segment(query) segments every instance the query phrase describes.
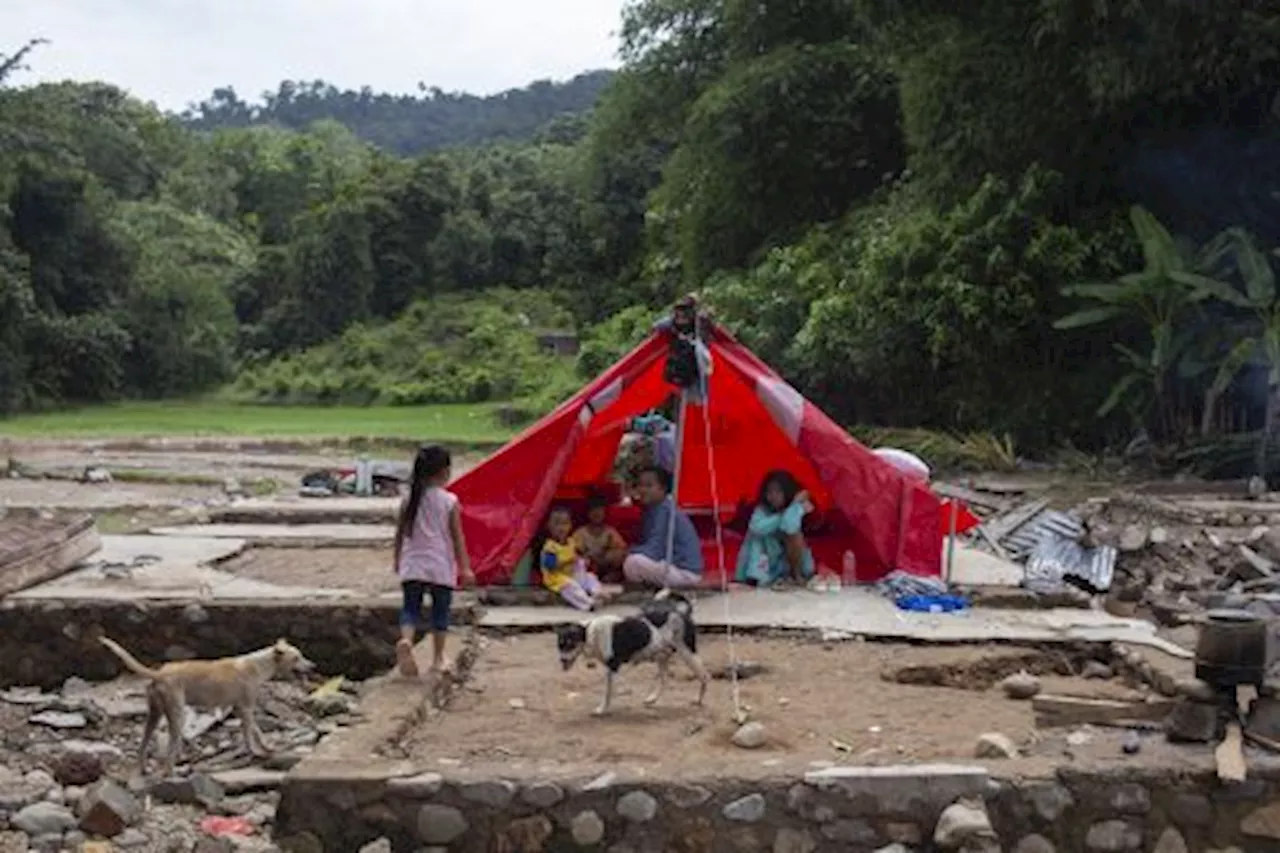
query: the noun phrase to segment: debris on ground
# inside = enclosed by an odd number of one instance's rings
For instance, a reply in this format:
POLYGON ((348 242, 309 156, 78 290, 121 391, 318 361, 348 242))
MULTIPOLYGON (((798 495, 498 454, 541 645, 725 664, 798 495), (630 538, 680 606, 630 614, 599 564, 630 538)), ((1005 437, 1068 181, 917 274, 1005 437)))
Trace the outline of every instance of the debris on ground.
POLYGON ((1102 608, 1119 617, 1147 619, 1169 630, 1192 624, 1207 610, 1224 607, 1246 609, 1267 619, 1280 614, 1280 495, 1212 484, 1162 483, 1148 488, 1098 490, 1081 500, 1079 489, 1068 501, 1050 492, 1049 486, 972 480, 958 484, 934 483, 939 495, 963 501, 982 522, 964 537, 967 546, 1022 567, 1022 589, 1052 606, 1062 606, 1069 600, 1102 608), (1150 491, 1165 488, 1168 494, 1150 491))
POLYGON ((370 495, 393 497, 398 495, 403 484, 409 480, 410 468, 403 463, 365 460, 357 460, 356 465, 310 471, 301 478, 300 495, 306 497, 326 497, 336 495, 370 495))
MULTIPOLYGON (((145 682, 130 676, 94 685, 73 676, 57 692, 13 687, 0 693, 0 800, 8 814, 9 831, 24 834, 27 845, 36 850, 89 849, 100 839, 102 850, 199 850, 231 842, 237 851, 266 853, 277 849, 268 838, 283 774, 261 765, 244 752, 239 720, 221 713, 189 713, 183 725, 193 758, 189 766, 180 765, 176 778, 141 781, 137 775, 137 756, 146 709, 145 682), (74 713, 84 722, 70 731, 62 725, 74 713)), ((327 735, 360 720, 356 696, 361 685, 336 678, 311 691, 299 683, 272 681, 264 687, 257 711, 259 724, 276 754, 267 762, 273 767, 286 766, 327 735)), ((151 773, 158 771, 157 753, 153 747, 151 773)))

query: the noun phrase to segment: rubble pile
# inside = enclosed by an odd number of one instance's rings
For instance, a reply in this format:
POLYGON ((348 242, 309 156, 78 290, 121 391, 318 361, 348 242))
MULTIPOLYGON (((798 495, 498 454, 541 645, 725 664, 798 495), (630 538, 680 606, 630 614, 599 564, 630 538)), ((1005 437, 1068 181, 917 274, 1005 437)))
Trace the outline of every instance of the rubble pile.
MULTIPOLYGON (((72 677, 56 692, 19 687, 0 692, 0 849, 64 850, 217 851, 276 851, 268 838, 283 774, 324 736, 359 721, 358 685, 336 679, 311 692, 297 683, 269 682, 262 691, 257 720, 275 754, 262 764, 246 754, 235 715, 189 711, 184 728, 189 766, 179 766, 177 779, 141 778, 138 773, 138 753, 146 710, 144 683, 133 678, 94 684, 72 677)), ((158 772, 158 754, 168 747, 163 725, 151 754, 151 773, 158 772)))
POLYGON ((937 491, 965 501, 984 522, 970 537, 972 546, 1025 566, 1024 586, 1042 594, 1074 590, 1084 596, 1100 596, 1107 609, 1119 616, 1143 616, 1166 626, 1178 626, 1208 608, 1241 607, 1265 615, 1280 613, 1280 496, 1263 494, 1232 501, 1198 495, 1168 497, 1124 492, 1086 499, 1067 511, 1055 510, 1046 496, 1007 485, 991 491, 973 484, 954 486, 940 484, 937 491))
POLYGON ((1138 611, 1162 625, 1173 626, 1206 609, 1225 607, 1253 608, 1261 615, 1269 615, 1273 610, 1266 601, 1280 592, 1280 524, 1251 524, 1263 515, 1240 516, 1245 523, 1221 525, 1208 522, 1204 516, 1176 506, 1172 511, 1147 501, 1138 509, 1123 501, 1092 502, 1087 524, 1096 540, 1114 543, 1119 555, 1112 600, 1131 606, 1125 616, 1138 611))

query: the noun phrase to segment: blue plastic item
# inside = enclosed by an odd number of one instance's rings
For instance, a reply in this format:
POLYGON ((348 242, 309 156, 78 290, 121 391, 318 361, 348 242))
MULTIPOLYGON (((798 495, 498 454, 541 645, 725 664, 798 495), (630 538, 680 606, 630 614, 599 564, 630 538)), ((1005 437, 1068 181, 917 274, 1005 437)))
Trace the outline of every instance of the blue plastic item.
POLYGON ((948 595, 909 595, 897 598, 895 604, 900 609, 913 612, 940 613, 960 611, 968 608, 969 604, 966 599, 960 596, 948 595))

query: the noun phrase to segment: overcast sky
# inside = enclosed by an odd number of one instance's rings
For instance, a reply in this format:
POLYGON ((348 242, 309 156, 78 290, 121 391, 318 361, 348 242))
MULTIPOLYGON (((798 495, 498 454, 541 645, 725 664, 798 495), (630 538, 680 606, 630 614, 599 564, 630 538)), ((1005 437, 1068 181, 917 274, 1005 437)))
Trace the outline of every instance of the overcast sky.
POLYGON ((414 92, 419 81, 429 86, 485 94, 522 86, 537 79, 565 79, 585 70, 615 66, 616 37, 623 0, 0 0, 5 34, 0 53, 11 53, 29 38, 42 37, 51 41, 30 57, 30 70, 12 78, 15 83, 70 79, 110 81, 167 109, 177 110, 206 97, 216 87, 231 84, 242 97, 252 100, 284 79, 322 79, 344 88, 372 87, 375 91, 414 92))

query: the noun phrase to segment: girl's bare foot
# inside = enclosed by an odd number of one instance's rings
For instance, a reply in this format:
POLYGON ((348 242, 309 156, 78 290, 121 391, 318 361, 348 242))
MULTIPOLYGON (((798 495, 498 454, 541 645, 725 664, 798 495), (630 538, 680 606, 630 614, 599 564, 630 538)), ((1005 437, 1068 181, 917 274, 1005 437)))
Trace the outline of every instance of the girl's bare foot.
POLYGON ((401 675, 408 678, 415 677, 419 675, 418 667, 413 655, 412 644, 407 641, 402 639, 396 644, 396 657, 398 669, 401 675))

